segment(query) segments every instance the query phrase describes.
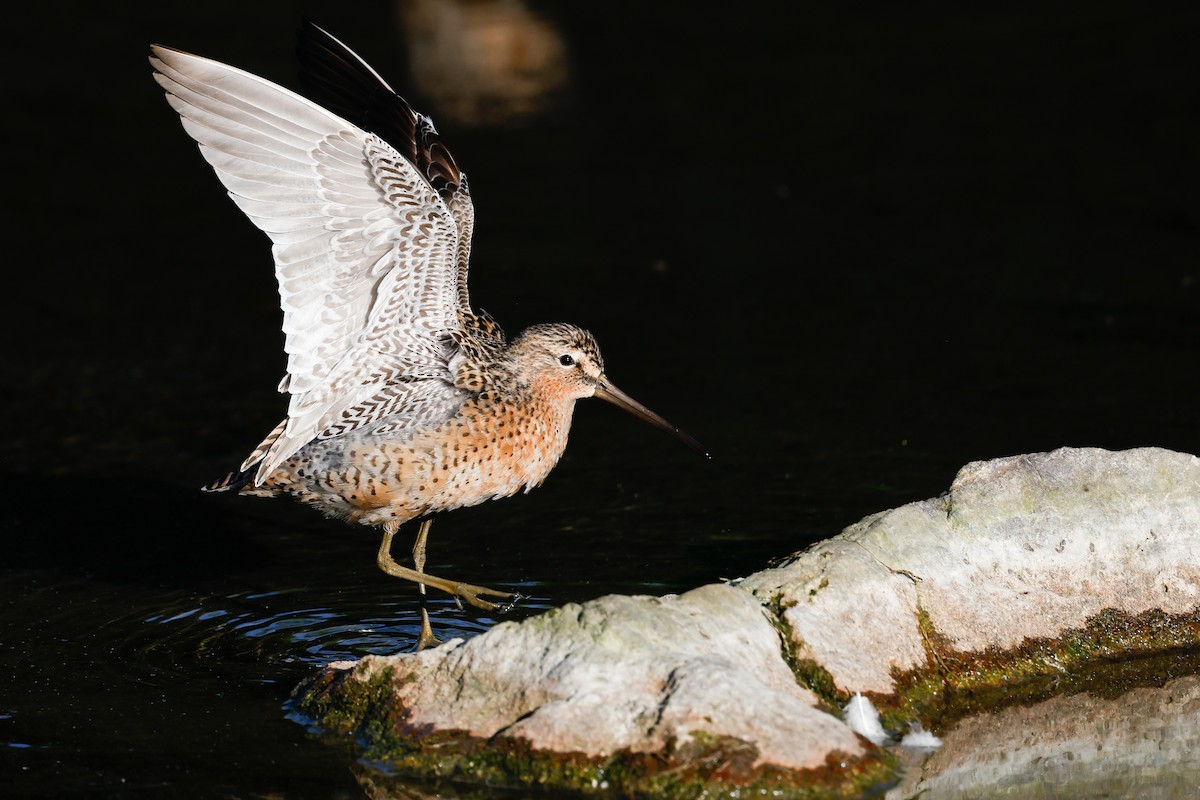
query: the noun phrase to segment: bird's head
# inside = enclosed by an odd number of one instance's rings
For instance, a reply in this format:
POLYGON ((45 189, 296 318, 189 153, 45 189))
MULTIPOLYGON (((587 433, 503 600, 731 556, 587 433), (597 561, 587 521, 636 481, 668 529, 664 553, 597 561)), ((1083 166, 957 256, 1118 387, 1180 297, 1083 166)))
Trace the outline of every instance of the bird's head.
POLYGON ((616 387, 606 376, 598 345, 590 332, 571 324, 553 323, 532 326, 523 331, 511 344, 509 351, 518 380, 528 383, 534 391, 547 398, 572 401, 593 396, 603 399, 653 425, 671 433, 700 455, 709 458, 708 452, 693 438, 616 387))

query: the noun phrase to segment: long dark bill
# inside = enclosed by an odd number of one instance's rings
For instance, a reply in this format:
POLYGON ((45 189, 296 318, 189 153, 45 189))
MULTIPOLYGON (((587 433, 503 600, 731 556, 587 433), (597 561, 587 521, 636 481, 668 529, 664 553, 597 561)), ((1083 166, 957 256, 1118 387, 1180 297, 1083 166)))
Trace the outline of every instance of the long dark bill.
POLYGON ((597 385, 595 396, 611 403, 645 421, 672 434, 679 439, 692 450, 706 459, 710 459, 711 455, 698 441, 611 384, 605 381, 600 381, 597 385))

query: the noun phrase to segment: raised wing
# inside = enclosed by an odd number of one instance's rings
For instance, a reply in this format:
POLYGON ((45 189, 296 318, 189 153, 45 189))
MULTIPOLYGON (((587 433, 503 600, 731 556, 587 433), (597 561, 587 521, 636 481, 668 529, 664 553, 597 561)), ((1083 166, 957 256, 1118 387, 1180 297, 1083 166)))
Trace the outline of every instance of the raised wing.
POLYGON ((231 66, 157 45, 150 60, 172 106, 239 207, 272 239, 289 364, 279 390, 291 392, 288 419, 246 460, 243 470, 259 462, 256 484, 293 453, 318 436, 331 436, 410 408, 418 413, 397 420, 396 426, 430 424, 451 415, 465 394, 454 387, 448 365, 460 332, 460 227, 445 199, 414 165, 386 141, 288 90, 231 66))
POLYGON ((456 260, 458 271, 459 310, 467 318, 473 313, 469 303, 467 276, 474 219, 474 210, 465 175, 435 129, 430 117, 418 113, 372 68, 347 46, 311 21, 305 18, 298 33, 297 49, 301 70, 301 79, 310 98, 362 129, 376 134, 414 165, 446 203, 454 218, 459 233, 456 260))

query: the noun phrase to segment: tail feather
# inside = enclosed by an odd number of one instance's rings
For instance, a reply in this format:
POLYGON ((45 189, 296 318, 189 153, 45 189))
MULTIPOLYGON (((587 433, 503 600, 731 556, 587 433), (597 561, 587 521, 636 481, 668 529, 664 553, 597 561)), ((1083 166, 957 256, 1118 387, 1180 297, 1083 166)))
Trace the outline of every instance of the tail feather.
POLYGON ((260 469, 259 465, 285 430, 288 420, 284 418, 244 461, 237 470, 229 472, 223 477, 211 483, 201 487, 201 491, 210 493, 240 490, 254 481, 256 474, 260 469))
POLYGON ((238 490, 252 481, 254 470, 240 470, 230 472, 223 477, 211 483, 201 487, 201 491, 208 493, 212 493, 238 490))

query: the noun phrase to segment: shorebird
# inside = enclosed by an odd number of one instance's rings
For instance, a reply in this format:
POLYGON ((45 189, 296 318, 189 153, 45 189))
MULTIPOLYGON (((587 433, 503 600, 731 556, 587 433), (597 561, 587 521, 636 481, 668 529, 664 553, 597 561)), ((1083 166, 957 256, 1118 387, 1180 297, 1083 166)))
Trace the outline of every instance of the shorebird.
MULTIPOLYGON (((376 562, 388 574, 442 590, 483 610, 494 610, 517 595, 425 574, 425 550, 432 514, 526 492, 542 483, 564 452, 576 400, 597 396, 674 435, 699 454, 709 456, 694 439, 617 388, 607 377, 596 341, 588 331, 570 324, 535 324, 509 341, 494 319, 470 304, 467 280, 474 210, 466 178, 427 116, 415 112, 365 61, 323 29, 305 20, 297 48, 303 77, 324 105, 240 69, 165 46, 152 45, 153 75, 235 203, 271 240, 283 314, 287 370, 278 390, 290 394, 287 415, 234 471, 205 489, 251 495, 292 497, 333 517, 383 529, 376 562), (413 568, 401 566, 391 556, 392 539, 403 522, 422 519, 413 548, 413 568)), ((434 641, 423 606, 420 647, 434 641)))

